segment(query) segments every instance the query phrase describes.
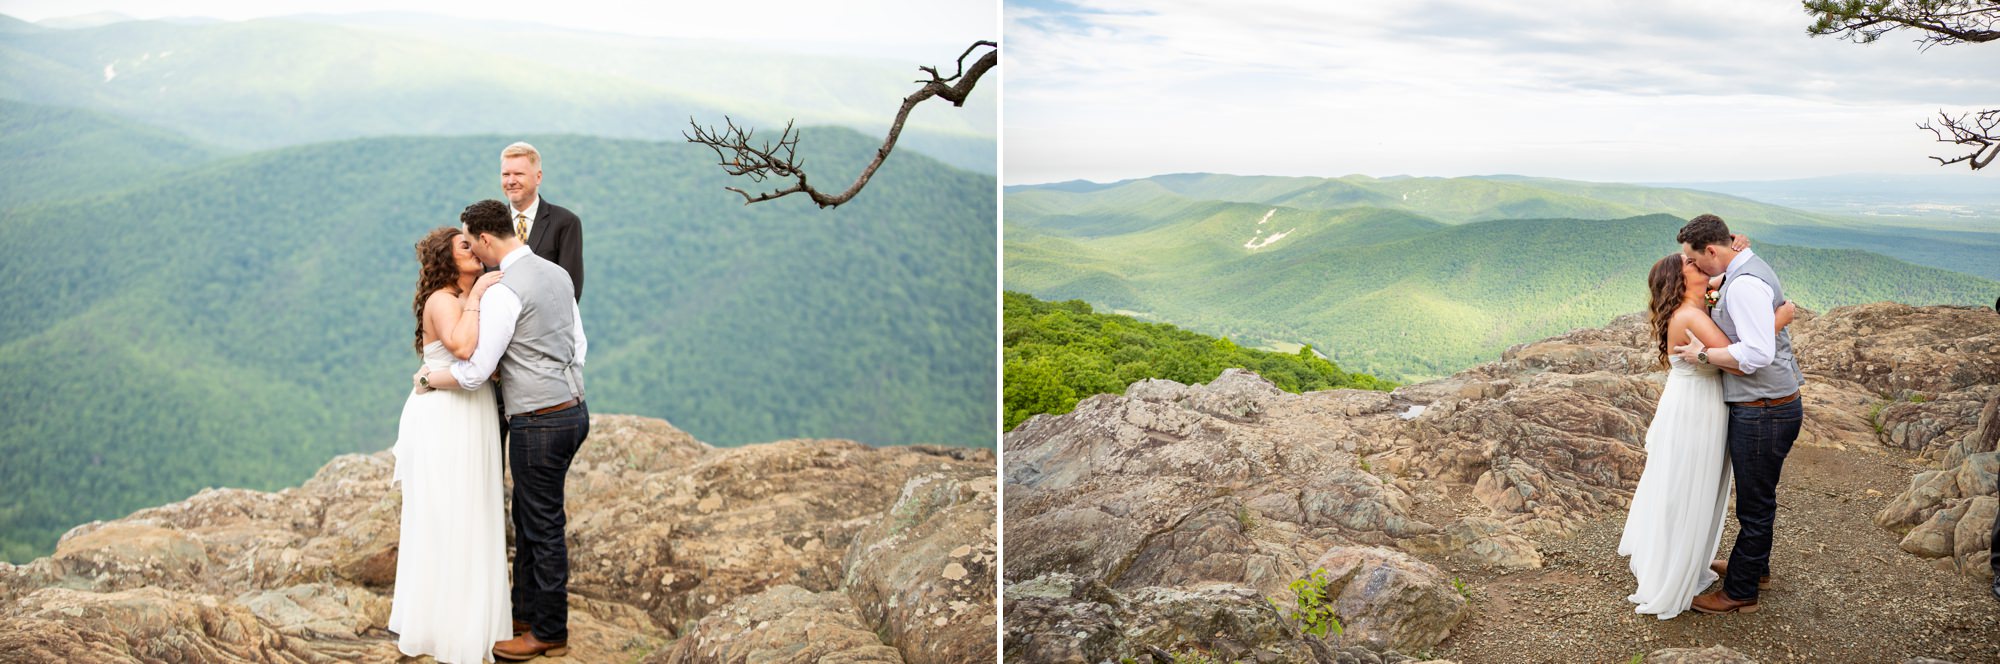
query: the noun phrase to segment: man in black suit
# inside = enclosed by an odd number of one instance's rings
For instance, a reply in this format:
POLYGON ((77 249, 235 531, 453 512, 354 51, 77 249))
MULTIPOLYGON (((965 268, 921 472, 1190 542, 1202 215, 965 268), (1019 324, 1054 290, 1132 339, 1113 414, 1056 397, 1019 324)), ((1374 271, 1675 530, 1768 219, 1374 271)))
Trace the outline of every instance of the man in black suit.
POLYGON ((541 199, 538 192, 542 174, 540 153, 526 142, 516 142, 502 150, 502 178, 503 190, 509 202, 518 237, 522 238, 534 254, 559 265, 570 275, 574 290, 574 298, 579 304, 584 282, 581 222, 573 212, 541 199))

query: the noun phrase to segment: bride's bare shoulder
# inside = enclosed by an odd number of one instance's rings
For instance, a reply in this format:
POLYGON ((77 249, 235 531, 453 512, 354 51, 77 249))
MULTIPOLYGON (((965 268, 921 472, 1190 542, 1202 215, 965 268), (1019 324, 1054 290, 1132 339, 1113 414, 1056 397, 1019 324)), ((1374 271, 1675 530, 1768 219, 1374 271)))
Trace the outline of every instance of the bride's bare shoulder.
POLYGON ((447 289, 440 289, 431 293, 427 298, 424 305, 427 312, 439 307, 445 307, 452 311, 456 311, 462 306, 458 295, 451 292, 447 289))

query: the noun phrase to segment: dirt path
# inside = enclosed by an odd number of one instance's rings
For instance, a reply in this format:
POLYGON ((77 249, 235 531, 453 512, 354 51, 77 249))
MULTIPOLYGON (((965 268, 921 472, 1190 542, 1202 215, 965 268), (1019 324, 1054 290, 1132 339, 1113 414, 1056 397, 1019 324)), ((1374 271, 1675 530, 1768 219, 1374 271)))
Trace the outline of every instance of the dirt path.
MULTIPOLYGON (((1839 450, 1800 446, 1789 456, 1779 490, 1780 504, 1773 555, 1774 587, 1763 592, 1759 613, 1712 616, 1689 611, 1669 621, 1636 614, 1624 599, 1633 585, 1625 560, 1615 550, 1624 522, 1623 511, 1593 520, 1571 538, 1537 541, 1546 559, 1543 570, 1508 573, 1439 557, 1427 558, 1471 587, 1474 614, 1429 655, 1467 663, 1506 662, 1631 662, 1636 655, 1664 648, 1698 648, 1722 644, 1762 662, 1901 662, 1912 657, 1929 657, 1963 664, 2000 662, 2000 605, 1978 582, 1901 551, 1897 535, 1873 525, 1869 519, 1925 468, 1880 448, 1839 450)), ((1476 514, 1468 486, 1449 505, 1431 505, 1476 514)), ((1726 552, 1737 530, 1732 516, 1721 546, 1726 552)))

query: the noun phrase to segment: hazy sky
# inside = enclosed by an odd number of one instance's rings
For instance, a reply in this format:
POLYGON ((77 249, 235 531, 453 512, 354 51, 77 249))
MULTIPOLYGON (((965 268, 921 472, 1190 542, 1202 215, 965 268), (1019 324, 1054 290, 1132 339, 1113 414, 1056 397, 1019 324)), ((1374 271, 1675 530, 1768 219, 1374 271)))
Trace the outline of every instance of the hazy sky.
POLYGON ((1808 19, 1795 0, 1683 0, 1510 3, 1456 0, 1381 3, 1175 0, 1030 0, 1005 6, 1004 182, 1015 184, 1082 178, 1103 181, 1185 171, 1319 176, 1524 174, 1601 181, 1670 181, 1791 178, 1846 173, 1967 173, 1962 165, 1944 172, 1926 157, 1950 149, 1913 125, 1941 109, 2000 108, 2000 43, 1947 46, 1920 52, 1910 36, 1892 35, 1868 46, 1805 34, 1808 19))
POLYGON ((140 18, 204 17, 234 20, 307 13, 409 12, 544 24, 559 27, 649 36, 716 39, 762 43, 831 46, 844 51, 883 56, 937 58, 933 52, 938 47, 962 49, 976 40, 997 38, 997 9, 992 0, 762 0, 740 3, 636 3, 625 0, 484 0, 477 2, 442 2, 427 0, 13 0, 0 0, 0 13, 31 21, 109 11, 140 18))

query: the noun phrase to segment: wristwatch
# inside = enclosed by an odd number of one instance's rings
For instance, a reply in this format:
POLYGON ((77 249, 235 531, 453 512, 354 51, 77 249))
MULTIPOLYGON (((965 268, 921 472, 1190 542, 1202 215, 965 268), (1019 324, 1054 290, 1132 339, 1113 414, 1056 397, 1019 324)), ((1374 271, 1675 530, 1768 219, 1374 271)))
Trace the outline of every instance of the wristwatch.
MULTIPOLYGON (((1697 352, 1697 360, 1703 364, 1709 364, 1708 357, 1705 350, 1697 352)), ((428 386, 427 381, 425 386, 428 386)))
POLYGON ((422 386, 426 389, 433 389, 428 380, 428 373, 426 372, 420 376, 419 381, 422 386))

